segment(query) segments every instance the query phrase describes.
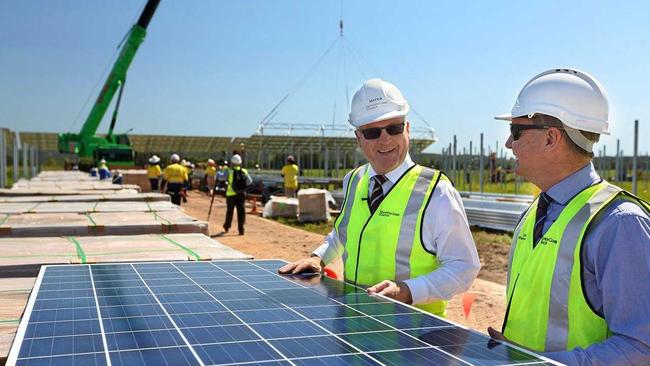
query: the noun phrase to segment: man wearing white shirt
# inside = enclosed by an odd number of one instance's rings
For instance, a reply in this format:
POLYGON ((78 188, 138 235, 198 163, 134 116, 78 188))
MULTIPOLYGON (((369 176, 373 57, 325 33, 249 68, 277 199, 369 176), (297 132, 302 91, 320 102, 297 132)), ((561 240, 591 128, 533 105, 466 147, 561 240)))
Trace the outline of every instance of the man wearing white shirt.
POLYGON ((368 293, 380 294, 418 307, 440 316, 445 316, 446 300, 470 287, 481 267, 460 197, 447 177, 439 171, 419 166, 412 161, 408 153, 410 128, 406 115, 410 112, 408 103, 394 85, 379 79, 369 79, 355 94, 351 105, 350 122, 356 129, 357 142, 369 162, 347 174, 344 180, 345 197, 342 210, 324 244, 315 250, 312 256, 286 265, 278 270, 283 274, 322 271, 325 265, 339 256, 343 259, 345 281, 368 287, 368 293))

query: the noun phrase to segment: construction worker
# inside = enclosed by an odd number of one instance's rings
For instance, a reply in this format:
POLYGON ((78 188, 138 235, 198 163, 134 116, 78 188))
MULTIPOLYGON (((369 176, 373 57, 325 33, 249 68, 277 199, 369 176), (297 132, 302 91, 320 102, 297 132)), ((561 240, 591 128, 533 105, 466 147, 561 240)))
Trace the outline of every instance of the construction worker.
POLYGON ((227 211, 224 226, 223 224, 224 233, 228 232, 231 226, 234 208, 237 207, 237 215, 239 235, 244 235, 245 211, 245 188, 252 184, 252 179, 248 173, 247 170, 241 167, 242 161, 240 155, 235 154, 230 158, 231 166, 228 170, 228 182, 226 194, 227 211))
POLYGON ((650 365, 650 231, 649 204, 602 179, 593 167, 593 146, 601 134, 609 134, 609 107, 605 90, 595 78, 583 72, 572 69, 553 69, 535 76, 521 90, 511 113, 495 118, 510 121, 510 135, 505 146, 511 149, 517 160, 516 173, 538 186, 541 193, 523 215, 514 233, 509 266, 507 289, 507 307, 502 333, 490 328, 489 333, 494 339, 506 339, 568 365, 650 365))
POLYGON ((148 161, 149 165, 147 168, 147 174, 151 187, 151 191, 158 191, 160 178, 162 176, 162 172, 161 168, 159 164, 161 159, 156 155, 151 156, 148 161))
POLYGON ((172 204, 181 206, 181 197, 182 191, 188 180, 187 169, 179 164, 180 158, 178 154, 172 154, 170 158, 171 164, 164 169, 161 187, 161 191, 167 188, 166 193, 170 195, 172 204))
POLYGON ((110 178, 111 174, 106 164, 106 160, 103 158, 99 161, 98 170, 99 178, 100 180, 104 180, 110 178))
POLYGON ((212 192, 215 188, 215 181, 217 170, 215 161, 212 159, 208 159, 207 164, 207 166, 205 170, 205 179, 206 185, 210 194, 212 194, 212 192))
POLYGON ((281 170, 281 175, 284 179, 285 197, 296 197, 296 193, 298 188, 298 177, 299 169, 297 165, 293 156, 289 155, 287 158, 287 162, 281 170))
POLYGON ((405 303, 412 304, 439 316, 445 316, 446 300, 469 289, 479 270, 480 264, 473 238, 468 225, 461 198, 447 177, 439 171, 415 164, 409 156, 410 124, 406 117, 409 110, 408 102, 394 85, 379 79, 366 80, 353 97, 349 121, 356 129, 357 143, 369 162, 347 174, 344 180, 345 202, 331 232, 320 247, 310 257, 286 265, 278 270, 283 274, 295 274, 303 272, 319 272, 336 257, 343 255, 345 281, 359 285, 370 286, 367 291, 372 294, 381 294, 405 303))

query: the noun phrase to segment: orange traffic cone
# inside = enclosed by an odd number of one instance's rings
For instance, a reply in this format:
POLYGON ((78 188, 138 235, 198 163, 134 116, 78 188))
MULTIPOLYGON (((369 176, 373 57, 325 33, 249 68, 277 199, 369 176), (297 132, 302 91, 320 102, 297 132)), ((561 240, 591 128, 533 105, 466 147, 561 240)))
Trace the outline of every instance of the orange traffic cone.
POLYGON ((258 213, 257 206, 257 198, 256 196, 252 196, 252 208, 250 212, 248 213, 252 214, 256 214, 258 213))

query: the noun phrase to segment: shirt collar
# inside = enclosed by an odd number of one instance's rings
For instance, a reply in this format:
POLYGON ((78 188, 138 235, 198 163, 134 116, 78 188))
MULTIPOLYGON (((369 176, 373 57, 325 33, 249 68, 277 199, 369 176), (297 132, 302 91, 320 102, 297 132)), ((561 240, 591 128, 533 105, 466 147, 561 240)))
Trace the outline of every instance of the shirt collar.
MULTIPOLYGON (((409 168, 415 164, 410 157, 410 153, 407 153, 404 161, 393 170, 383 175, 390 181, 393 185, 409 168)), ((374 170, 370 164, 368 170, 369 179, 373 177, 378 174, 374 170)))
POLYGON ((554 201, 564 205, 572 198, 584 189, 602 180, 595 170, 592 161, 582 168, 562 180, 551 187, 547 192, 547 193, 554 201))

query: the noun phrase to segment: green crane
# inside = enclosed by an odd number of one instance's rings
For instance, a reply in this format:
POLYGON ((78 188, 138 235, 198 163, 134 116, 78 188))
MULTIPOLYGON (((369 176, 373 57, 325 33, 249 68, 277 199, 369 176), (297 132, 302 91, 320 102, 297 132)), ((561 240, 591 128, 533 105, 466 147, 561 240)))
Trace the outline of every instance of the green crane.
POLYGON ((64 153, 74 153, 84 160, 92 159, 96 162, 103 158, 111 165, 122 166, 134 166, 134 153, 129 138, 127 134, 113 134, 126 77, 127 71, 139 47, 146 35, 146 29, 155 12, 160 0, 148 0, 136 24, 132 27, 127 35, 121 51, 96 101, 79 133, 63 133, 58 135, 58 151, 64 153), (95 134, 106 112, 119 88, 119 93, 108 132, 104 137, 95 134))

